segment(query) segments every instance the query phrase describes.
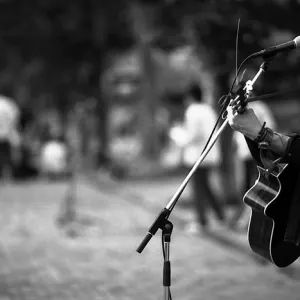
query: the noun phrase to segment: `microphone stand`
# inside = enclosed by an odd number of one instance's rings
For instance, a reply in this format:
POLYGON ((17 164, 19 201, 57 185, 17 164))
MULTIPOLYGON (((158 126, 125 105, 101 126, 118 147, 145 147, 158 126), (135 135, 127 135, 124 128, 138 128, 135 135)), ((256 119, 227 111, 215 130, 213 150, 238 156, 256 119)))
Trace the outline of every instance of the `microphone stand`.
MULTIPOLYGON (((171 298, 170 288, 171 284, 171 264, 169 259, 170 253, 170 246, 171 236, 173 228, 173 224, 168 219, 171 213, 189 181, 195 172, 199 165, 200 165, 216 142, 218 138, 225 128, 228 123, 228 118, 223 123, 207 146, 203 151, 198 159, 169 202, 161 211, 150 227, 146 235, 136 250, 139 253, 141 253, 147 245, 151 239, 156 233, 158 229, 162 229, 163 251, 164 257, 163 272, 164 300, 170 300, 171 298)), ((242 89, 247 91, 251 91, 253 85, 262 73, 266 71, 268 67, 271 60, 269 56, 261 65, 259 70, 253 79, 248 81, 242 89)), ((238 100, 241 95, 240 93, 234 100, 238 100)))

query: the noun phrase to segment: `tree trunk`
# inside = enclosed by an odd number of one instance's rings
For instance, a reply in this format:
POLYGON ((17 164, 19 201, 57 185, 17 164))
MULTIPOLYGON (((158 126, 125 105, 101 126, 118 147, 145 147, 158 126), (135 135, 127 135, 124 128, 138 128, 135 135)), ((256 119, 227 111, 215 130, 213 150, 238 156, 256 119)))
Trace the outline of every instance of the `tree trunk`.
POLYGON ((96 113, 98 117, 98 133, 100 141, 100 148, 98 152, 98 157, 97 162, 98 166, 100 165, 109 158, 109 146, 108 125, 108 113, 109 107, 103 96, 103 93, 100 91, 97 98, 98 99, 96 107, 96 113))
POLYGON ((160 152, 158 130, 157 131, 156 117, 159 98, 156 81, 156 69, 155 62, 153 58, 153 54, 151 49, 149 45, 143 44, 141 47, 141 53, 143 68, 143 74, 142 93, 140 103, 140 124, 141 136, 143 147, 143 153, 146 158, 153 159, 157 159, 160 152))
POLYGON ((109 11, 110 7, 107 1, 101 4, 100 2, 95 0, 91 0, 92 39, 95 45, 97 45, 96 50, 94 54, 94 63, 97 62, 98 66, 96 67, 97 73, 92 77, 97 80, 97 84, 98 90, 94 92, 97 100, 96 113, 98 116, 98 132, 100 143, 98 154, 98 165, 103 164, 103 159, 107 159, 109 155, 108 119, 109 109, 109 104, 103 92, 102 76, 105 71, 106 66, 106 62, 108 55, 109 50, 107 47, 106 42, 109 29, 109 22, 112 21, 108 19, 110 15, 109 11))

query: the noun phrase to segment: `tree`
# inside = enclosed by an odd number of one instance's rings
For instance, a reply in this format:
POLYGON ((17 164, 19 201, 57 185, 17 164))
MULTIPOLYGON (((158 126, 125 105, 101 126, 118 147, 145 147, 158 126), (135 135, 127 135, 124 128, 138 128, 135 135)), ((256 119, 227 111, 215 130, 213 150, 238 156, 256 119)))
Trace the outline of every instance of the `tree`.
MULTIPOLYGON (((29 87, 28 97, 31 102, 41 94, 49 92, 54 95, 53 101, 64 111, 74 104, 69 91, 77 90, 79 94, 86 96, 96 96, 99 100, 99 113, 103 122, 100 126, 102 139, 107 145, 106 128, 106 110, 109 104, 105 102, 99 90, 99 77, 106 67, 107 54, 112 51, 122 51, 136 45, 148 45, 142 48, 149 54, 155 48, 162 49, 167 53, 185 44, 193 45, 202 61, 215 77, 215 100, 228 91, 230 78, 236 67, 236 40, 238 19, 240 24, 238 55, 238 63, 249 54, 267 46, 285 41, 293 37, 298 27, 299 1, 295 0, 278 1, 278 0, 255 1, 249 0, 220 1, 210 0, 199 1, 193 0, 158 0, 154 1, 144 0, 107 0, 99 1, 93 0, 81 1, 35 0, 25 1, 8 0, 0 3, 0 36, 4 54, 0 59, 1 72, 0 77, 0 86, 12 84, 11 89, 18 89, 20 85, 29 87), (33 77, 31 72, 20 72, 29 65, 38 66, 33 77), (139 14, 132 14, 132 7, 139 8, 139 14)), ((296 61, 298 57, 296 52, 288 54, 287 59, 278 59, 273 63, 264 83, 264 90, 269 91, 275 85, 288 87, 297 84, 299 79, 296 61), (280 79, 279 74, 286 79, 280 79)), ((258 68, 260 61, 255 59, 247 67, 258 68)), ((226 153, 226 141, 230 140, 225 134, 224 150, 226 153)), ((155 78, 154 72, 150 72, 150 78, 155 78)), ((143 56, 150 58, 152 54, 143 56)), ((32 107, 37 105, 36 99, 32 107)), ((150 143, 151 139, 144 138, 150 143)), ((153 104, 149 100, 147 105, 153 104)))
MULTIPOLYGON (((196 50, 200 59, 214 76, 214 91, 215 106, 219 109, 217 102, 221 95, 225 94, 229 91, 230 80, 236 69, 236 60, 238 64, 250 54, 266 47, 289 40, 295 36, 296 31, 299 27, 299 21, 298 17, 300 6, 299 1, 292 0, 280 1, 273 0, 265 1, 239 0, 231 1, 216 1, 176 0, 162 3, 160 8, 161 16, 161 35, 158 39, 158 44, 170 51, 178 46, 178 42, 192 44, 196 50), (238 36, 239 44, 237 53, 236 48, 237 28, 240 19, 240 30, 238 36)), ((295 52, 289 54, 287 59, 277 59, 271 65, 270 72, 260 79, 263 83, 260 92, 274 91, 274 86, 289 88, 299 83, 299 78, 296 61, 299 57, 295 52)), ((232 132, 228 127, 220 137, 223 151, 223 166, 224 178, 230 179, 233 173, 233 158, 231 144, 232 132)), ((257 70, 262 61, 258 59, 248 63, 244 68, 257 70)))

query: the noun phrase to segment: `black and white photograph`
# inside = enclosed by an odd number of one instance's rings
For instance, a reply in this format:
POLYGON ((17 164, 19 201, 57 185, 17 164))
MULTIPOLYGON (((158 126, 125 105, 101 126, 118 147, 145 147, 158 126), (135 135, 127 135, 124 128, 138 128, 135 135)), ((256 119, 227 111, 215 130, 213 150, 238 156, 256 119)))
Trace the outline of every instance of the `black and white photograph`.
POLYGON ((262 300, 299 300, 300 287, 300 79, 300 0, 294 0, 53 0, 0 0, 0 300, 262 300))

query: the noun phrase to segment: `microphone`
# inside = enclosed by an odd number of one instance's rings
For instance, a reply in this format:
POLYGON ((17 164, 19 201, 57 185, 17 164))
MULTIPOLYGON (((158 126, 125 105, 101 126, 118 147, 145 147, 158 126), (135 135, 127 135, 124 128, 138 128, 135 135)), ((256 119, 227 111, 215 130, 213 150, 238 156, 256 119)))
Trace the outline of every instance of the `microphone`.
POLYGON ((280 52, 290 51, 291 50, 298 48, 300 48, 300 36, 297 36, 294 40, 283 43, 276 46, 271 47, 254 53, 251 55, 250 54, 250 58, 254 58, 263 56, 266 57, 274 55, 280 52))

